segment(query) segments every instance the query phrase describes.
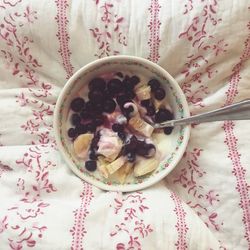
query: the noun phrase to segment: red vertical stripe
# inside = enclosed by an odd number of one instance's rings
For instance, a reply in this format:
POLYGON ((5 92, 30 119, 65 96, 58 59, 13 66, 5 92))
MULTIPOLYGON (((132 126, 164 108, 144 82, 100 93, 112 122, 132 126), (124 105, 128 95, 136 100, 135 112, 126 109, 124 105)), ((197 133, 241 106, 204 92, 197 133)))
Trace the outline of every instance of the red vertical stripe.
POLYGON ((83 190, 80 196, 81 201, 80 204, 79 208, 78 208, 73 211, 74 215, 74 224, 72 228, 71 227, 70 232, 72 236, 71 250, 83 250, 83 238, 87 231, 85 227, 85 221, 86 217, 89 213, 88 207, 93 197, 92 189, 92 185, 89 184, 85 182, 83 184, 83 190))
POLYGON ((184 250, 188 248, 186 236, 189 228, 188 228, 185 220, 186 214, 186 212, 185 212, 180 199, 175 193, 172 193, 171 196, 172 200, 173 199, 175 206, 174 212, 175 212, 177 218, 177 222, 175 226, 178 234, 178 238, 176 243, 175 244, 177 250, 184 250))
MULTIPOLYGON (((241 160, 241 156, 238 150, 238 140, 236 137, 234 132, 235 122, 231 121, 225 121, 223 127, 225 134, 225 142, 227 146, 228 150, 228 158, 231 160, 233 168, 232 172, 236 179, 236 185, 235 190, 239 193, 240 201, 239 205, 242 210, 243 216, 242 220, 245 228, 245 232, 244 236, 248 243, 248 247, 250 250, 250 203, 249 186, 246 179, 246 167, 242 166, 241 160)), ((238 85, 241 78, 240 74, 240 70, 241 70, 245 61, 250 58, 250 33, 244 43, 245 47, 242 55, 239 62, 233 69, 233 73, 231 76, 228 91, 227 89, 226 95, 227 97, 225 105, 233 104, 234 100, 238 93, 238 85)), ((249 21, 248 26, 249 32, 250 30, 250 23, 249 21)))
MULTIPOLYGON (((151 3, 149 8, 150 16, 150 21, 148 26, 150 31, 148 44, 150 49, 150 53, 148 57, 149 60, 156 63, 158 62, 160 57, 159 53, 160 41, 160 29, 161 23, 159 18, 159 14, 161 6, 159 5, 159 1, 157 0, 151 0, 151 3)), ((175 207, 174 212, 176 213, 177 219, 176 229, 178 233, 178 239, 175 245, 177 250, 183 250, 187 249, 186 236, 188 229, 187 224, 186 226, 185 218, 186 214, 183 208, 180 200, 179 197, 172 193, 171 196, 175 204, 175 207)))
POLYGON ((70 51, 69 46, 69 42, 70 38, 67 30, 68 22, 69 22, 67 16, 67 10, 69 6, 67 2, 67 0, 55 0, 55 1, 57 8, 57 14, 55 18, 56 21, 58 26, 58 31, 56 35, 59 41, 59 49, 58 51, 62 58, 63 67, 64 67, 66 74, 66 79, 70 78, 70 77, 73 73, 73 69, 74 69, 70 61, 71 52, 70 51))
POLYGON ((157 63, 160 57, 159 53, 160 41, 160 29, 161 23, 159 18, 159 14, 161 6, 159 5, 159 1, 157 0, 151 0, 151 3, 149 9, 148 9, 150 13, 150 21, 148 25, 149 29, 149 39, 148 43, 150 51, 149 57, 147 58, 153 62, 157 63))

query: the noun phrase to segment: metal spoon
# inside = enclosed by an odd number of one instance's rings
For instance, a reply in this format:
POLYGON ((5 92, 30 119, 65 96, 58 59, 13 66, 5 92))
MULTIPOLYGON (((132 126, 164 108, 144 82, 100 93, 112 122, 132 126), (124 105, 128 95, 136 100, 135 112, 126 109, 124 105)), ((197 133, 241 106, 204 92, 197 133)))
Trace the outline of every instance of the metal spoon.
POLYGON ((161 123, 152 123, 151 121, 151 125, 155 128, 157 128, 172 127, 178 125, 185 125, 195 123, 200 123, 217 121, 236 120, 250 120, 250 99, 247 99, 240 102, 207 112, 189 117, 173 120, 168 121, 161 123))

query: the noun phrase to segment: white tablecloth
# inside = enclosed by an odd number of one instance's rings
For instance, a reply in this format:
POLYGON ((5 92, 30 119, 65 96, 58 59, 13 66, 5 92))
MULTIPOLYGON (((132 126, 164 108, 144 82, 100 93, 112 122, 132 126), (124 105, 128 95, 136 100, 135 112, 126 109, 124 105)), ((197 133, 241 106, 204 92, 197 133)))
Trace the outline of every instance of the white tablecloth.
POLYGON ((147 250, 158 249, 234 249, 241 250, 250 249, 250 169, 250 137, 248 121, 232 121, 201 124, 193 127, 188 148, 182 160, 171 174, 158 184, 140 192, 125 194, 103 191, 79 179, 69 170, 56 148, 52 127, 53 111, 57 98, 66 81, 77 69, 98 58, 111 55, 122 54, 141 56, 159 64, 177 80, 186 95, 192 114, 210 110, 250 97, 250 60, 250 2, 246 0, 237 1, 219 0, 185 0, 181 1, 145 0, 76 0, 72 1, 62 0, 0 0, 0 205, 0 249, 70 249, 74 250, 87 249, 147 250))

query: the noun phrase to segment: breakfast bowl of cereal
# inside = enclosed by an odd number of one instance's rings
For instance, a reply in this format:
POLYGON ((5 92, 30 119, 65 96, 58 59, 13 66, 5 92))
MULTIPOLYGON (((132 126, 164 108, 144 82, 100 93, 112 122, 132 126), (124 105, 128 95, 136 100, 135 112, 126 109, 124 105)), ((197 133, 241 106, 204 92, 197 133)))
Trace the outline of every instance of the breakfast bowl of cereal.
POLYGON ((54 127, 56 140, 59 151, 69 167, 80 178, 104 190, 128 192, 142 189, 150 186, 161 180, 171 172, 181 159, 188 143, 190 132, 190 126, 179 126, 156 129, 151 125, 155 123, 161 123, 169 120, 189 117, 189 109, 184 95, 178 84, 171 75, 159 66, 145 59, 132 56, 110 56, 90 63, 77 71, 68 81, 61 92, 56 104, 54 115, 54 127))

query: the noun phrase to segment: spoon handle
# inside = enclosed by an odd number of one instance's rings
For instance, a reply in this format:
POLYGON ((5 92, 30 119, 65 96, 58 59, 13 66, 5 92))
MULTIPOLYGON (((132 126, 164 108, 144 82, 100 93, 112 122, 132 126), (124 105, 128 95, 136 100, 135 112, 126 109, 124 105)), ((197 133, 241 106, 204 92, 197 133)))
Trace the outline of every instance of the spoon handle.
POLYGON ((250 118, 250 99, 247 99, 240 102, 230 105, 211 111, 196 115, 186 118, 179 119, 177 120, 173 120, 157 124, 155 124, 155 128, 160 128, 173 126, 178 125, 185 125, 195 123, 200 123, 216 121, 235 120, 249 120, 250 118))

